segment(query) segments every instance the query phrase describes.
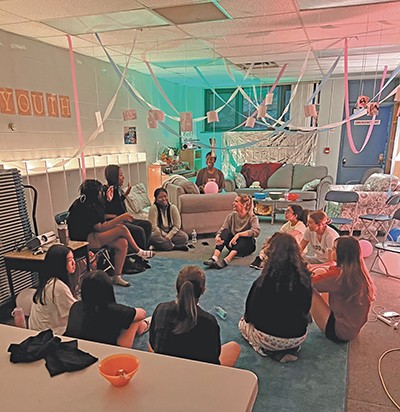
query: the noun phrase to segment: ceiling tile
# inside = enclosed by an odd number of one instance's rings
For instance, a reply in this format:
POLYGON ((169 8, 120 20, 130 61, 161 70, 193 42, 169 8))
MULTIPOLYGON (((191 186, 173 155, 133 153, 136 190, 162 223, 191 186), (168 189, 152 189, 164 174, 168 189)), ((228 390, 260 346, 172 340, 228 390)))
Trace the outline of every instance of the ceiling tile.
POLYGON ((28 37, 34 37, 32 38, 42 37, 59 36, 65 34, 58 30, 51 28, 44 24, 36 22, 23 22, 16 24, 4 24, 0 26, 0 29, 17 34, 28 37))
POLYGON ((1 10, 1 2, 0 4, 0 25, 4 24, 8 24, 17 23, 28 21, 28 19, 6 12, 1 10))
POLYGON ((291 0, 282 0, 278 2, 270 1, 251 0, 241 1, 224 0, 220 0, 219 3, 232 17, 237 18, 246 17, 269 16, 274 14, 289 13, 296 13, 297 11, 293 1, 291 0))

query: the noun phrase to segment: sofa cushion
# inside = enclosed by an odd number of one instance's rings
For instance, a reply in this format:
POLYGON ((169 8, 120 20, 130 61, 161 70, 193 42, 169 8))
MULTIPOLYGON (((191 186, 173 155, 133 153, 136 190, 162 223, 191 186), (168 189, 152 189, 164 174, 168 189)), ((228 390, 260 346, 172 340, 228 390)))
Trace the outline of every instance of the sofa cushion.
POLYGON ((129 194, 126 198, 127 209, 131 209, 134 213, 138 213, 151 204, 148 196, 147 191, 143 183, 140 183, 132 186, 131 190, 129 194))
POLYGON ((317 187, 321 180, 322 179, 315 179, 311 181, 304 184, 301 190, 304 191, 314 191, 317 187))
POLYGON ((396 190, 399 184, 399 178, 396 176, 391 176, 387 174, 374 173, 368 178, 364 184, 364 191, 375 191, 379 192, 384 191, 388 191, 390 186, 392 190, 396 190))
POLYGON ((292 185, 292 189, 301 189, 306 183, 311 181, 315 179, 321 179, 328 175, 328 168, 325 166, 308 166, 296 164, 294 167, 292 185))
POLYGON ((200 194, 200 191, 196 184, 192 182, 184 177, 179 175, 172 175, 168 180, 164 182, 163 187, 167 188, 168 184, 173 184, 182 188, 184 193, 189 194, 200 194))
POLYGON ((246 180, 244 176, 240 173, 238 173, 234 172, 234 178, 236 187, 241 189, 246 187, 246 180))
POLYGON ((292 164, 284 164, 269 177, 267 184, 268 184, 268 188, 283 188, 290 189, 291 187, 292 182, 293 166, 292 164))
POLYGON ((282 163, 276 163, 267 162, 263 163, 254 164, 246 163, 242 166, 241 171, 245 178, 247 187, 250 187, 254 181, 259 181, 262 188, 266 188, 268 179, 272 174, 282 166, 282 163))

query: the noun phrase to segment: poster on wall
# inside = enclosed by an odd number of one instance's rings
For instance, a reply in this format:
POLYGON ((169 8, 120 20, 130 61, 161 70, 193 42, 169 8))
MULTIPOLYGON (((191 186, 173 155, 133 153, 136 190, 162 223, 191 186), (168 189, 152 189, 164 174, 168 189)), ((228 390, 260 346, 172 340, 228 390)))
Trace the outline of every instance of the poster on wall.
POLYGON ((124 127, 124 143, 127 144, 137 144, 137 138, 136 131, 136 127, 124 127))

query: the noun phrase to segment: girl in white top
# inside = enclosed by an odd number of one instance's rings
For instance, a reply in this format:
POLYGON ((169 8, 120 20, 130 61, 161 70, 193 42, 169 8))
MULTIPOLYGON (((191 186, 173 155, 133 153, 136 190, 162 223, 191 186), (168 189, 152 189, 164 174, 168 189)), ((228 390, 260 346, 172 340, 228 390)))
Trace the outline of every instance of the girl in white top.
MULTIPOLYGON (((285 233, 289 234, 294 237, 298 244, 300 245, 301 240, 303 239, 303 235, 306 229, 306 225, 308 214, 308 210, 303 210, 303 208, 296 204, 292 204, 287 207, 285 213, 285 217, 287 221, 280 229, 279 232, 285 233)), ((269 242, 269 237, 265 242, 259 254, 255 259, 249 266, 257 269, 261 269, 266 258, 266 249, 269 242)))
POLYGON ((39 285, 33 297, 33 303, 29 320, 29 328, 40 331, 50 329, 56 334, 61 335, 65 332, 68 320, 69 311, 71 307, 76 300, 73 296, 69 287, 69 281, 68 277, 75 272, 76 265, 72 251, 69 247, 57 244, 50 247, 46 255, 43 269, 39 274, 39 285))

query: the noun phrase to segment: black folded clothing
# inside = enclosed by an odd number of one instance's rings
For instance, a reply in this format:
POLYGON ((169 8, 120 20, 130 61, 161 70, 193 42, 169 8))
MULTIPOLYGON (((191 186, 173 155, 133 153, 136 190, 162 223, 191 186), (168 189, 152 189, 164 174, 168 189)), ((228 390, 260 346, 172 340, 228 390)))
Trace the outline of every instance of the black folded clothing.
POLYGON ((11 353, 10 360, 12 363, 31 362, 44 358, 46 362, 46 366, 51 376, 55 376, 64 372, 69 372, 84 369, 94 363, 99 359, 91 355, 78 349, 77 340, 62 343, 60 337, 54 337, 52 330, 41 331, 38 335, 27 338, 19 344, 11 344, 7 351, 11 353))

